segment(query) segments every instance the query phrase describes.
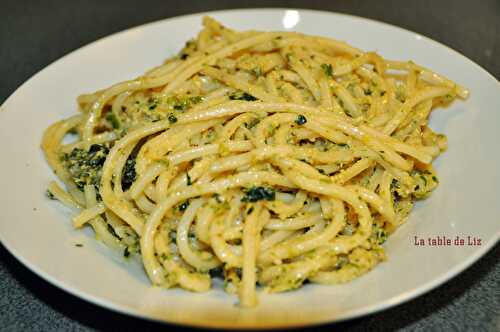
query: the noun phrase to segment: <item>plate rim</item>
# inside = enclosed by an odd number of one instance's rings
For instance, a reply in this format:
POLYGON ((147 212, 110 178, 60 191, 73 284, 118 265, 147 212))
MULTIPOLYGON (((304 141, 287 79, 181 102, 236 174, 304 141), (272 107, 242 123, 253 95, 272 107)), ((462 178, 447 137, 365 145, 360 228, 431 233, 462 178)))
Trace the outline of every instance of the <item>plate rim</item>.
MULTIPOLYGON (((0 231, 0 241, 6 250, 17 260, 32 272, 50 284, 80 299, 108 310, 129 316, 154 322, 182 326, 213 328, 217 328, 226 330, 237 329, 295 328, 337 323, 365 316, 371 315, 402 304, 414 299, 435 289, 454 278, 485 256, 500 241, 500 229, 490 240, 468 256, 465 260, 433 279, 424 283, 410 291, 403 294, 396 295, 374 304, 354 309, 342 317, 336 318, 328 318, 311 322, 289 324, 281 322, 267 325, 256 325, 252 324, 232 327, 227 325, 220 325, 221 321, 210 325, 193 322, 166 320, 149 316, 125 305, 112 302, 93 295, 88 294, 69 284, 52 276, 35 265, 18 252, 3 236, 0 231)), ((355 15, 331 11, 301 8, 275 7, 256 7, 254 8, 240 8, 204 11, 169 17, 145 23, 112 33, 85 44, 67 53, 53 61, 28 78, 11 93, 0 106, 0 114, 3 114, 4 106, 21 90, 32 81, 68 57, 73 56, 86 49, 97 45, 115 37, 151 26, 161 24, 167 21, 174 21, 202 15, 229 14, 240 12, 262 11, 279 12, 290 10, 312 14, 342 16, 351 20, 361 21, 370 24, 377 24, 385 27, 420 36, 425 42, 443 48, 464 60, 494 80, 500 89, 500 82, 495 76, 480 65, 446 44, 409 29, 378 20, 355 15)))

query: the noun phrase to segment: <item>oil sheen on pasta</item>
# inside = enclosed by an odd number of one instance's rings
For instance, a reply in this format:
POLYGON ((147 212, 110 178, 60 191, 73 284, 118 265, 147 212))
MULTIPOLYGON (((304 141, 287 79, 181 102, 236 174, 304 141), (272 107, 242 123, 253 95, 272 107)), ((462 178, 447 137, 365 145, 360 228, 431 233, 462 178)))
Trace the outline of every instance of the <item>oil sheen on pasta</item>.
POLYGON ((99 240, 122 251, 124 256, 139 255, 152 284, 165 288, 178 287, 197 292, 209 291, 213 278, 223 278, 225 291, 238 294, 240 306, 251 307, 257 304, 256 288, 271 292, 289 291, 300 287, 306 282, 329 284, 345 283, 364 274, 386 259, 383 242, 405 221, 415 201, 427 197, 439 182, 430 163, 447 148, 446 137, 435 133, 427 126, 431 110, 468 95, 467 90, 416 63, 386 60, 376 53, 362 51, 336 40, 290 32, 233 31, 205 16, 202 31, 176 55, 139 77, 78 98, 79 113, 46 129, 42 144, 46 158, 65 188, 54 181, 49 184, 48 195, 77 211, 72 221, 75 227, 92 226, 99 240), (72 143, 64 143, 67 136, 73 137, 72 143))

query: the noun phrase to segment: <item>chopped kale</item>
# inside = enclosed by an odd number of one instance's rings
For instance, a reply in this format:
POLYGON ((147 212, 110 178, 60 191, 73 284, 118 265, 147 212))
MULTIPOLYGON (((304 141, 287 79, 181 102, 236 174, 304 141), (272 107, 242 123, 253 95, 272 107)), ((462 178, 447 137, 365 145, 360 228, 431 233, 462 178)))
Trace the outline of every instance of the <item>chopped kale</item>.
POLYGON ((188 208, 190 203, 189 200, 186 200, 186 201, 179 205, 178 207, 179 211, 183 212, 184 211, 188 208))
POLYGON ((209 274, 211 278, 215 278, 224 279, 224 273, 223 268, 219 266, 219 267, 214 268, 210 270, 209 269, 209 274))
POLYGON ((167 104, 175 110, 179 111, 183 111, 190 108, 194 105, 199 103, 203 100, 201 96, 197 96, 185 97, 173 96, 175 97, 169 97, 167 100, 167 104))
POLYGON ((103 166, 104 163, 107 155, 109 153, 109 149, 102 145, 94 144, 90 146, 88 153, 88 157, 90 158, 89 163, 90 165, 94 167, 103 166))
POLYGON ((120 121, 116 115, 112 112, 111 111, 107 113, 105 117, 106 121, 108 121, 111 125, 113 129, 119 129, 120 127, 120 121))
POLYGON ((245 92, 243 92, 239 91, 241 92, 236 92, 230 95, 229 98, 229 99, 234 100, 238 100, 253 101, 258 100, 257 98, 245 92))
POLYGON ((177 117, 172 114, 171 113, 168 117, 169 122, 172 124, 176 123, 178 121, 177 117))
POLYGON ((115 231, 113 227, 109 224, 107 224, 107 229, 110 234, 119 239, 120 239, 120 238, 116 232, 115 231))
POLYGON ((127 191, 131 186, 136 179, 136 172, 135 167, 136 163, 135 156, 130 155, 127 160, 124 167, 122 175, 122 187, 124 191, 127 191))
POLYGON ((421 175, 419 176, 422 181, 423 181, 425 186, 427 186, 427 180, 425 176, 421 175))
POLYGON ((303 115, 299 115, 295 121, 296 124, 301 125, 305 124, 307 121, 306 117, 303 115))
POLYGON ((100 180, 102 172, 102 167, 110 150, 105 144, 94 144, 87 150, 79 148, 74 148, 70 153, 66 153, 61 156, 61 160, 64 166, 67 170, 79 190, 83 191, 84 185, 94 185, 98 189, 100 185, 100 180))
POLYGON ((410 173, 415 182, 414 192, 411 194, 417 199, 422 199, 430 195, 430 194, 437 186, 439 182, 437 178, 434 174, 427 170, 419 171, 421 170, 415 170, 410 173))
POLYGON ((156 109, 160 102, 160 100, 158 98, 154 97, 150 97, 147 102, 148 109, 152 111, 152 110, 156 109))
POLYGON ((275 199, 275 193, 274 189, 260 186, 256 187, 252 187, 246 190, 245 191, 245 196, 240 200, 243 202, 256 202, 261 200, 274 201, 275 199))
POLYGON ((331 64, 321 64, 321 68, 325 74, 325 75, 329 77, 333 77, 333 69, 331 64))
POLYGON ((190 176, 188 172, 186 172, 186 182, 188 186, 192 185, 192 181, 190 176))
POLYGON ((372 236, 377 244, 381 245, 382 244, 386 241, 388 237, 388 233, 381 227, 375 226, 373 227, 372 236))
POLYGON ((127 258, 130 256, 130 252, 128 247, 125 247, 123 254, 124 257, 127 258))
POLYGON ((217 203, 222 203, 225 201, 221 198, 220 194, 216 193, 211 196, 214 198, 217 203))
POLYGON ((56 199, 53 193, 48 189, 47 188, 46 195, 47 197, 52 200, 56 200, 56 199))
POLYGON ((401 198, 400 194, 398 192, 399 188, 400 190, 401 188, 400 182, 395 179, 393 179, 390 186, 390 190, 392 194, 393 201, 395 204, 399 202, 401 198))

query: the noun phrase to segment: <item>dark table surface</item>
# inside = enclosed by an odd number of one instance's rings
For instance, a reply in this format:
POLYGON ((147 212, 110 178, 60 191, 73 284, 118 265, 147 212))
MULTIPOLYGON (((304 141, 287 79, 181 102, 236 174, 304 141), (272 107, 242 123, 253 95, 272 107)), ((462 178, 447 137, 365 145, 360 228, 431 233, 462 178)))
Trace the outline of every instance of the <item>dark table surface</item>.
MULTIPOLYGON (((184 14, 219 9, 261 7, 283 7, 308 8, 346 13, 366 17, 396 25, 422 34, 450 46, 479 64, 499 80, 500 76, 500 1, 358 1, 350 0, 328 1, 248 1, 210 0, 194 2, 190 1, 82 1, 11 1, 1 0, 0 5, 0 104, 22 83, 45 66, 69 52, 106 35, 148 22, 184 14)), ((460 275, 429 293, 407 303, 380 313, 334 325, 322 326, 320 330, 384 331, 400 329, 404 331, 429 330, 500 331, 500 245, 496 245, 489 253, 460 275)), ((54 287, 25 268, 0 245, 0 331, 39 331, 152 330, 182 328, 149 322, 121 315, 85 302, 54 287)))

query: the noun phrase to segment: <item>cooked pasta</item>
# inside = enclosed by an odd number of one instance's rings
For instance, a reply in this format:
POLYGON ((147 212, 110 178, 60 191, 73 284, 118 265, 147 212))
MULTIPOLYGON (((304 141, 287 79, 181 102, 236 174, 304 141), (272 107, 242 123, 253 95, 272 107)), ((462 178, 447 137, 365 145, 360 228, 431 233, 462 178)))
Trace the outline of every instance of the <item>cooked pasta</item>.
POLYGON ((176 55, 139 77, 78 98, 79 114, 51 125, 44 134, 42 147, 48 162, 66 188, 53 181, 49 186, 48 195, 77 211, 72 221, 75 228, 90 226, 105 244, 123 251, 124 256, 139 255, 152 285, 168 288, 178 286, 191 291, 202 292, 211 288, 212 278, 223 278, 225 291, 238 294, 241 307, 251 307, 257 304, 257 286, 268 292, 280 292, 299 288, 306 282, 329 284, 345 283, 368 272, 386 258, 382 244, 406 219, 415 201, 427 197, 439 182, 430 163, 447 147, 446 137, 433 131, 428 125, 429 114, 437 107, 449 104, 456 98, 467 99, 468 90, 416 63, 386 60, 374 52, 365 52, 336 40, 290 32, 234 31, 205 16, 203 30, 176 55))

